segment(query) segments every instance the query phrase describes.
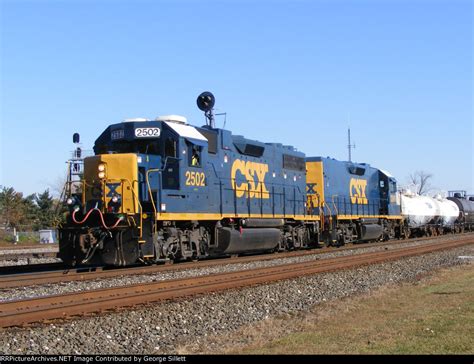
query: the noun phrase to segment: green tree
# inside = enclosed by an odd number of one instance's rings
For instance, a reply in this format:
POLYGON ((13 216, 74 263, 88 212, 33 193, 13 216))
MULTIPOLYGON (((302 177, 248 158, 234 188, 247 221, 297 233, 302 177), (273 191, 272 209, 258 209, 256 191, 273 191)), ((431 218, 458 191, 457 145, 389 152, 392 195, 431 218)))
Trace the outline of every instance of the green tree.
POLYGON ((39 220, 39 209, 36 203, 36 194, 32 194, 23 199, 24 216, 23 220, 25 225, 32 229, 37 229, 39 220))
POLYGON ((23 197, 21 193, 15 191, 13 187, 3 187, 0 193, 0 215, 2 219, 7 227, 16 228, 25 221, 24 210, 23 197))
POLYGON ((54 199, 50 194, 47 188, 43 193, 35 195, 35 200, 37 207, 37 216, 38 220, 36 226, 38 228, 46 228, 50 227, 54 225, 55 215, 54 206, 55 208, 54 199))
POLYGON ((31 229, 36 230, 44 228, 56 227, 62 220, 62 214, 65 208, 59 200, 55 200, 50 194, 48 189, 39 194, 34 194, 24 197, 22 193, 15 191, 13 187, 0 187, 0 223, 3 223, 6 227, 26 230, 31 229))

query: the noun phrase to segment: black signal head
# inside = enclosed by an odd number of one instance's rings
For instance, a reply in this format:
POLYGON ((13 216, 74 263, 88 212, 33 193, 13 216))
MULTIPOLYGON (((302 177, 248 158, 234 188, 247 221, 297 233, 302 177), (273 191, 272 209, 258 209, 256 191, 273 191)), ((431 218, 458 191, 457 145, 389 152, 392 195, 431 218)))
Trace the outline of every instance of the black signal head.
POLYGON ((197 105, 199 109, 205 112, 209 111, 213 108, 215 103, 215 99, 214 95, 210 92, 207 91, 200 94, 197 99, 197 105))

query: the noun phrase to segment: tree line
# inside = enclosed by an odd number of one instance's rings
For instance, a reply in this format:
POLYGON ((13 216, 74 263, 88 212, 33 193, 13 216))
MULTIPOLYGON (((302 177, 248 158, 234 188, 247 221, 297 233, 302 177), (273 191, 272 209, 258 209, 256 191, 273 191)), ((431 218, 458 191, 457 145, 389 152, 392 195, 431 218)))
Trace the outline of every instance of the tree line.
POLYGON ((41 193, 35 193, 24 197, 22 193, 17 191, 12 187, 0 186, 0 226, 13 229, 14 228, 28 231, 36 231, 41 229, 57 227, 61 221, 64 212, 64 208, 59 200, 54 198, 50 193, 48 189, 41 193))

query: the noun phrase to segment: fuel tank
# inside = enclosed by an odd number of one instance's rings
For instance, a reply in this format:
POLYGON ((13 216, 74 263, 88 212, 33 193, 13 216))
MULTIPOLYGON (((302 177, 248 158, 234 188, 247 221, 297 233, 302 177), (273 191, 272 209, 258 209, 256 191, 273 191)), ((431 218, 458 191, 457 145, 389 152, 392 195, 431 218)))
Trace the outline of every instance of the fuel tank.
POLYGON ((383 232, 383 228, 381 225, 377 224, 364 224, 366 225, 361 225, 360 229, 360 233, 359 240, 364 241, 372 240, 376 240, 380 238, 381 237, 383 232))
POLYGON ((234 254, 264 251, 270 251, 276 248, 279 243, 281 233, 279 229, 273 228, 242 228, 238 230, 227 227, 217 228, 217 248, 213 251, 220 254, 234 254))

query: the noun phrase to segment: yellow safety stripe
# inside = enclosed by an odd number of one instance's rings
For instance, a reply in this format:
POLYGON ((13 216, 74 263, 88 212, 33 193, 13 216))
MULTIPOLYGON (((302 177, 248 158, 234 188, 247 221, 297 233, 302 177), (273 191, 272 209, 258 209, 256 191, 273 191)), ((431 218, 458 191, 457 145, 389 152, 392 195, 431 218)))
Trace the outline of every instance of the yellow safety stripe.
POLYGON ((316 215, 300 215, 264 214, 223 214, 201 213, 159 213, 156 220, 220 220, 224 218, 270 218, 268 219, 276 218, 293 219, 297 220, 318 221, 320 218, 316 215))
MULTIPOLYGON (((303 215, 261 214, 224 214, 202 213, 158 213, 157 220, 208 220, 220 220, 224 218, 269 218, 267 219, 278 218, 311 221, 319 221, 320 217, 317 215, 303 215)), ((395 215, 337 215, 337 219, 342 220, 365 218, 372 218, 396 220, 401 220, 403 216, 395 215)))
POLYGON ((401 220, 402 218, 402 216, 396 215, 337 215, 337 219, 342 220, 350 219, 369 218, 387 219, 394 220, 401 220))

